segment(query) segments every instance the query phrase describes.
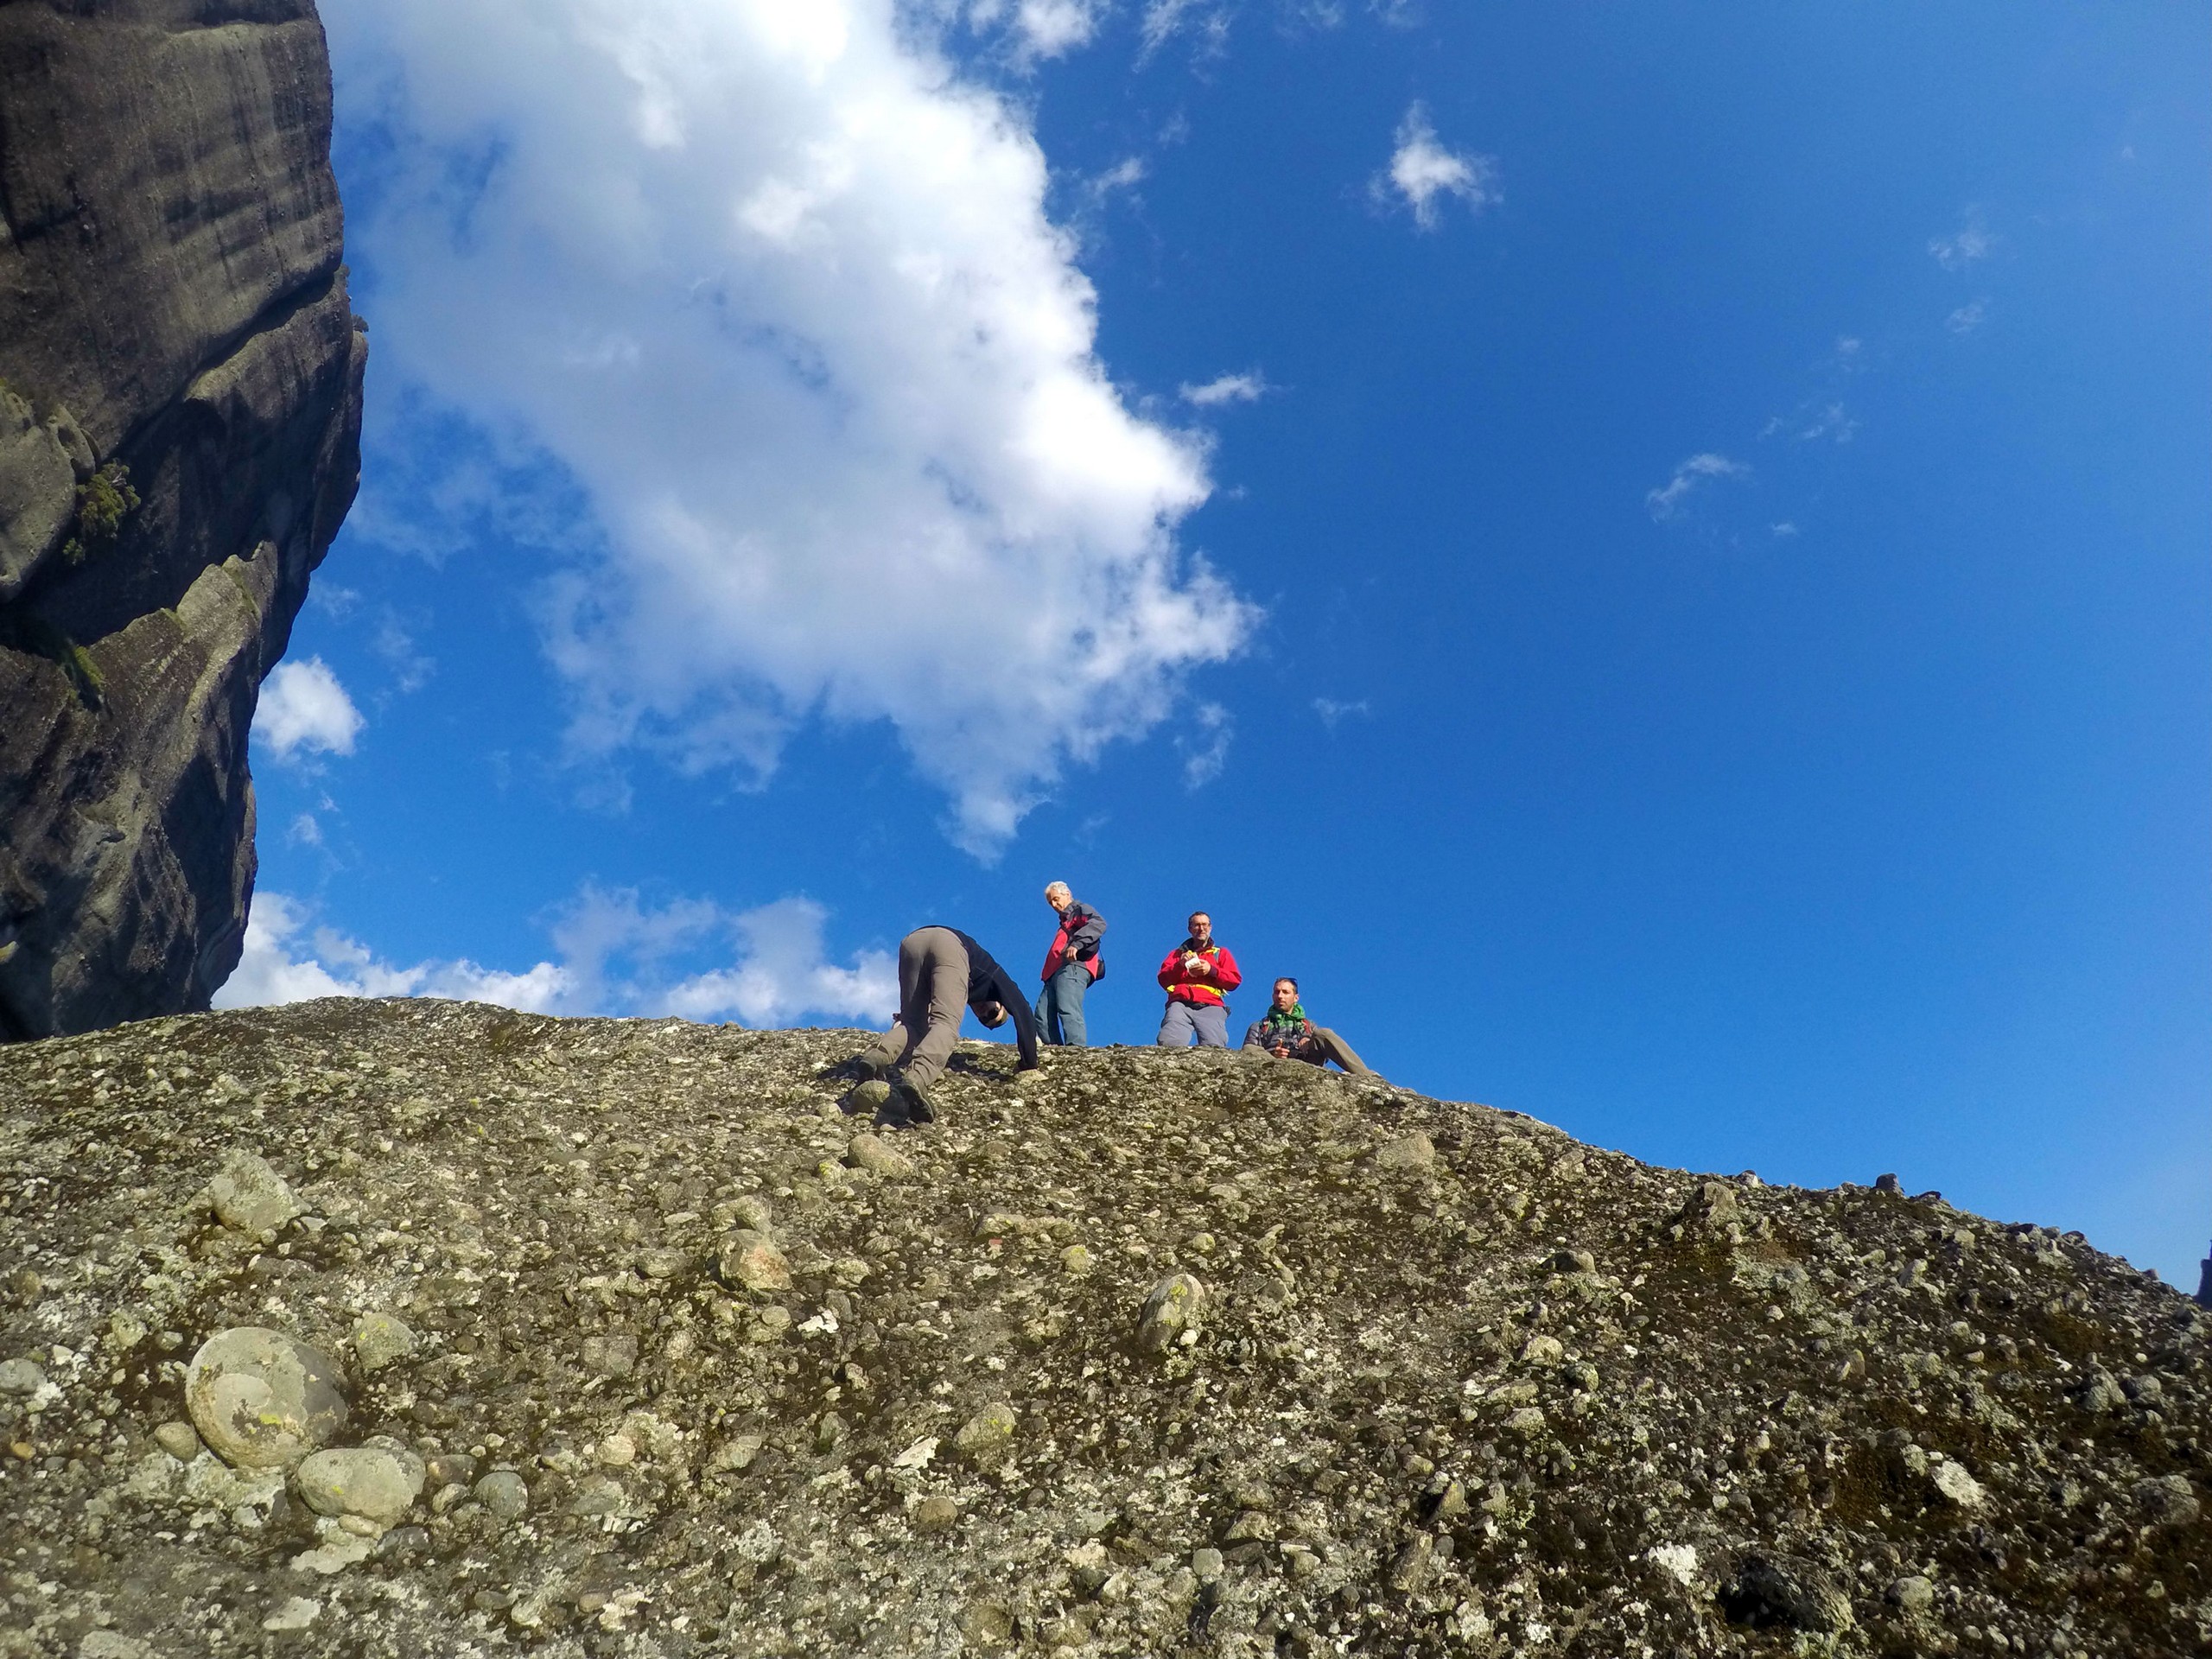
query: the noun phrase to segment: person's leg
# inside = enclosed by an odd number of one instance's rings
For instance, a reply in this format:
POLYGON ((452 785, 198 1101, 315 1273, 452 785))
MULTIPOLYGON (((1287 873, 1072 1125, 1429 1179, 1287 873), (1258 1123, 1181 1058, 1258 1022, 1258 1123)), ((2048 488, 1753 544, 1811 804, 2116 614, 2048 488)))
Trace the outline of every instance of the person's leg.
POLYGON ((1040 990, 1034 1006, 1034 1014, 1040 1044, 1058 1046, 1064 1040, 1058 1020, 1058 1011, 1055 995, 1057 987, 1055 982, 1048 980, 1040 990))
POLYGON ((1332 1060, 1348 1075, 1370 1075, 1370 1070, 1339 1035, 1328 1028, 1314 1027, 1313 1036, 1321 1058, 1325 1060, 1332 1060))
POLYGON ((1227 1011, 1223 1004, 1196 1006, 1192 1010, 1192 1020, 1197 1036, 1198 1046, 1224 1049, 1228 1046, 1227 1011))
POLYGON ((1091 979, 1088 970, 1079 963, 1066 964, 1055 976, 1053 988, 1061 1035, 1056 1039, 1066 1046, 1086 1046, 1087 1030, 1084 1011, 1084 997, 1091 979))
POLYGON ((1192 1019, 1190 1005, 1172 998, 1167 1003, 1160 1027, 1155 1039, 1156 1046, 1179 1048, 1190 1046, 1198 1031, 1192 1019))
POLYGON ((927 952, 922 931, 907 935, 899 946, 898 973, 900 997, 899 1012, 888 1031, 856 1058, 880 1071, 899 1063, 911 1049, 926 1026, 927 991, 924 972, 927 952))
POLYGON ((901 1020, 895 1018, 888 1031, 876 1039, 873 1044, 856 1057, 858 1062, 879 1072, 896 1063, 907 1048, 909 1040, 906 1028, 901 1020))
POLYGON ((953 1050, 965 1012, 969 969, 964 949, 948 929, 925 930, 929 940, 923 976, 927 1001, 924 1027, 900 1068, 902 1077, 910 1087, 925 1092, 944 1068, 953 1050))

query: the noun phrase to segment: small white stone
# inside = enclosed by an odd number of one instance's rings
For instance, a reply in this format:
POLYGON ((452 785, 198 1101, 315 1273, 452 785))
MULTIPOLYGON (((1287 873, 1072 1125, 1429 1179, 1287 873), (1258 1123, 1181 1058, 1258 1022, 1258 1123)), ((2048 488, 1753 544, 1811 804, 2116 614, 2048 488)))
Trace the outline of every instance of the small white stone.
POLYGON ((1945 1499, 1961 1509, 1975 1510, 1986 1503, 1986 1491, 1964 1466, 1955 1462, 1947 1460, 1934 1465, 1930 1474, 1932 1484, 1945 1499))
POLYGON ((240 1149, 231 1152, 220 1171, 208 1182, 207 1197, 222 1224, 261 1243, 270 1242, 283 1227, 306 1211, 288 1185, 257 1154, 240 1149))
POLYGON ((321 1611, 322 1604, 318 1600, 294 1595, 262 1621, 262 1630, 270 1632, 289 1632, 303 1630, 311 1626, 321 1611))
POLYGON ((1687 1587, 1694 1583, 1698 1566, 1698 1554, 1694 1547, 1687 1544, 1668 1544, 1655 1547, 1647 1553, 1653 1564, 1687 1587))
POLYGON ((363 1316, 353 1327, 351 1338, 357 1362, 363 1372, 372 1374, 417 1351, 420 1338, 411 1327, 393 1315, 374 1311, 363 1316))
POLYGON ((328 1542, 296 1556, 290 1564, 294 1570, 314 1573, 324 1576, 334 1575, 367 1559, 373 1547, 367 1539, 348 1536, 328 1542))

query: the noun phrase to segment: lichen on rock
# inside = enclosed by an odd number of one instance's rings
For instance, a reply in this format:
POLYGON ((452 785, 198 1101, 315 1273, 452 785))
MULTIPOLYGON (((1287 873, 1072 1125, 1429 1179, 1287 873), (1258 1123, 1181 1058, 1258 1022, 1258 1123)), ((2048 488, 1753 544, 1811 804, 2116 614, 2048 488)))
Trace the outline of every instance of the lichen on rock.
POLYGON ((168 1020, 0 1049, 0 1544, 42 1592, 18 1608, 27 1653, 73 1653, 92 1630, 151 1652, 282 1650, 380 1659, 524 1645, 558 1656, 1004 1652, 1555 1654, 2193 1653, 2211 1648, 2212 1322, 2171 1288, 2066 1236, 1864 1186, 1810 1192, 1650 1167, 1512 1114, 1199 1051, 1068 1050, 1018 1085, 1006 1047, 963 1043, 934 1090, 940 1119, 926 1131, 874 1130, 826 1072, 860 1035, 545 1018, 450 1003, 334 1001, 168 1020), (232 1150, 250 1151, 299 1208, 274 1230, 225 1221, 206 1193, 232 1150), (218 1358, 245 1345, 270 1396, 193 1409, 218 1358), (278 1401, 278 1365, 322 1378, 324 1422, 278 1401), (867 1133, 908 1166, 889 1178, 854 1149, 867 1133))

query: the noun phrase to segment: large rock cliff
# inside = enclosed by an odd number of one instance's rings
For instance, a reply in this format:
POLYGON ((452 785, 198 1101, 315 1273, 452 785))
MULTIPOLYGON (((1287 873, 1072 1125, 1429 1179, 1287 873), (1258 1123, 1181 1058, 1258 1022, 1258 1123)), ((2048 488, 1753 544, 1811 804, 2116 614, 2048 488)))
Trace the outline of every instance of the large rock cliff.
POLYGON ((920 1132, 876 1124, 826 1071, 861 1035, 535 1018, 465 1004, 337 1001, 156 1021, 0 1051, 0 1657, 148 1659, 175 1654, 679 1656, 1044 1652, 1631 1659, 1696 1655, 2174 1656, 2212 1651, 2212 1321, 2177 1292, 2067 1236, 1865 1185, 1815 1192, 1650 1167, 1520 1116, 1254 1056, 1152 1050, 1051 1050, 1042 1074, 1012 1076, 1007 1047, 963 1045, 920 1132))
POLYGON ((12 0, 0 6, 0 1039, 86 1030, 130 1018, 203 1007, 237 962, 255 865, 246 741, 257 696, 355 491, 365 337, 346 291, 340 208, 328 162, 332 96, 324 36, 309 0, 12 0))

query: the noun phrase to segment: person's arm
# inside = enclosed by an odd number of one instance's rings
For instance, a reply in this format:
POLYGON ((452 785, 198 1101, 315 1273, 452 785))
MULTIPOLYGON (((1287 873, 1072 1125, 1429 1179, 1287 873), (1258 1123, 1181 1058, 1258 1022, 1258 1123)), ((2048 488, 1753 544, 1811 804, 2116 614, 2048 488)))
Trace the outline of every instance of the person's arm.
POLYGON ((996 977, 995 992, 1015 1027, 1019 1052, 1017 1071, 1037 1070, 1040 1065, 1039 1055, 1039 1035, 1033 1014, 1027 1000, 1011 983, 1009 978, 1001 972, 996 977))
POLYGON ((1186 975, 1182 964, 1183 948, 1179 945, 1171 950, 1163 960, 1158 974, 1158 982, 1164 989, 1171 989, 1185 982, 1186 975))
POLYGON ((1263 1039, 1264 1021, 1255 1021, 1249 1027, 1242 1047, 1266 1050, 1267 1046, 1263 1039))
POLYGON ((1105 920, 1095 911, 1079 904, 1076 906, 1081 924, 1071 931, 1067 942, 1066 956, 1071 959, 1083 959, 1095 954, 1106 925, 1105 920))
POLYGON ((1220 947, 1214 963, 1212 982, 1216 988, 1224 993, 1236 988, 1241 983, 1241 973, 1230 950, 1225 945, 1220 947))

